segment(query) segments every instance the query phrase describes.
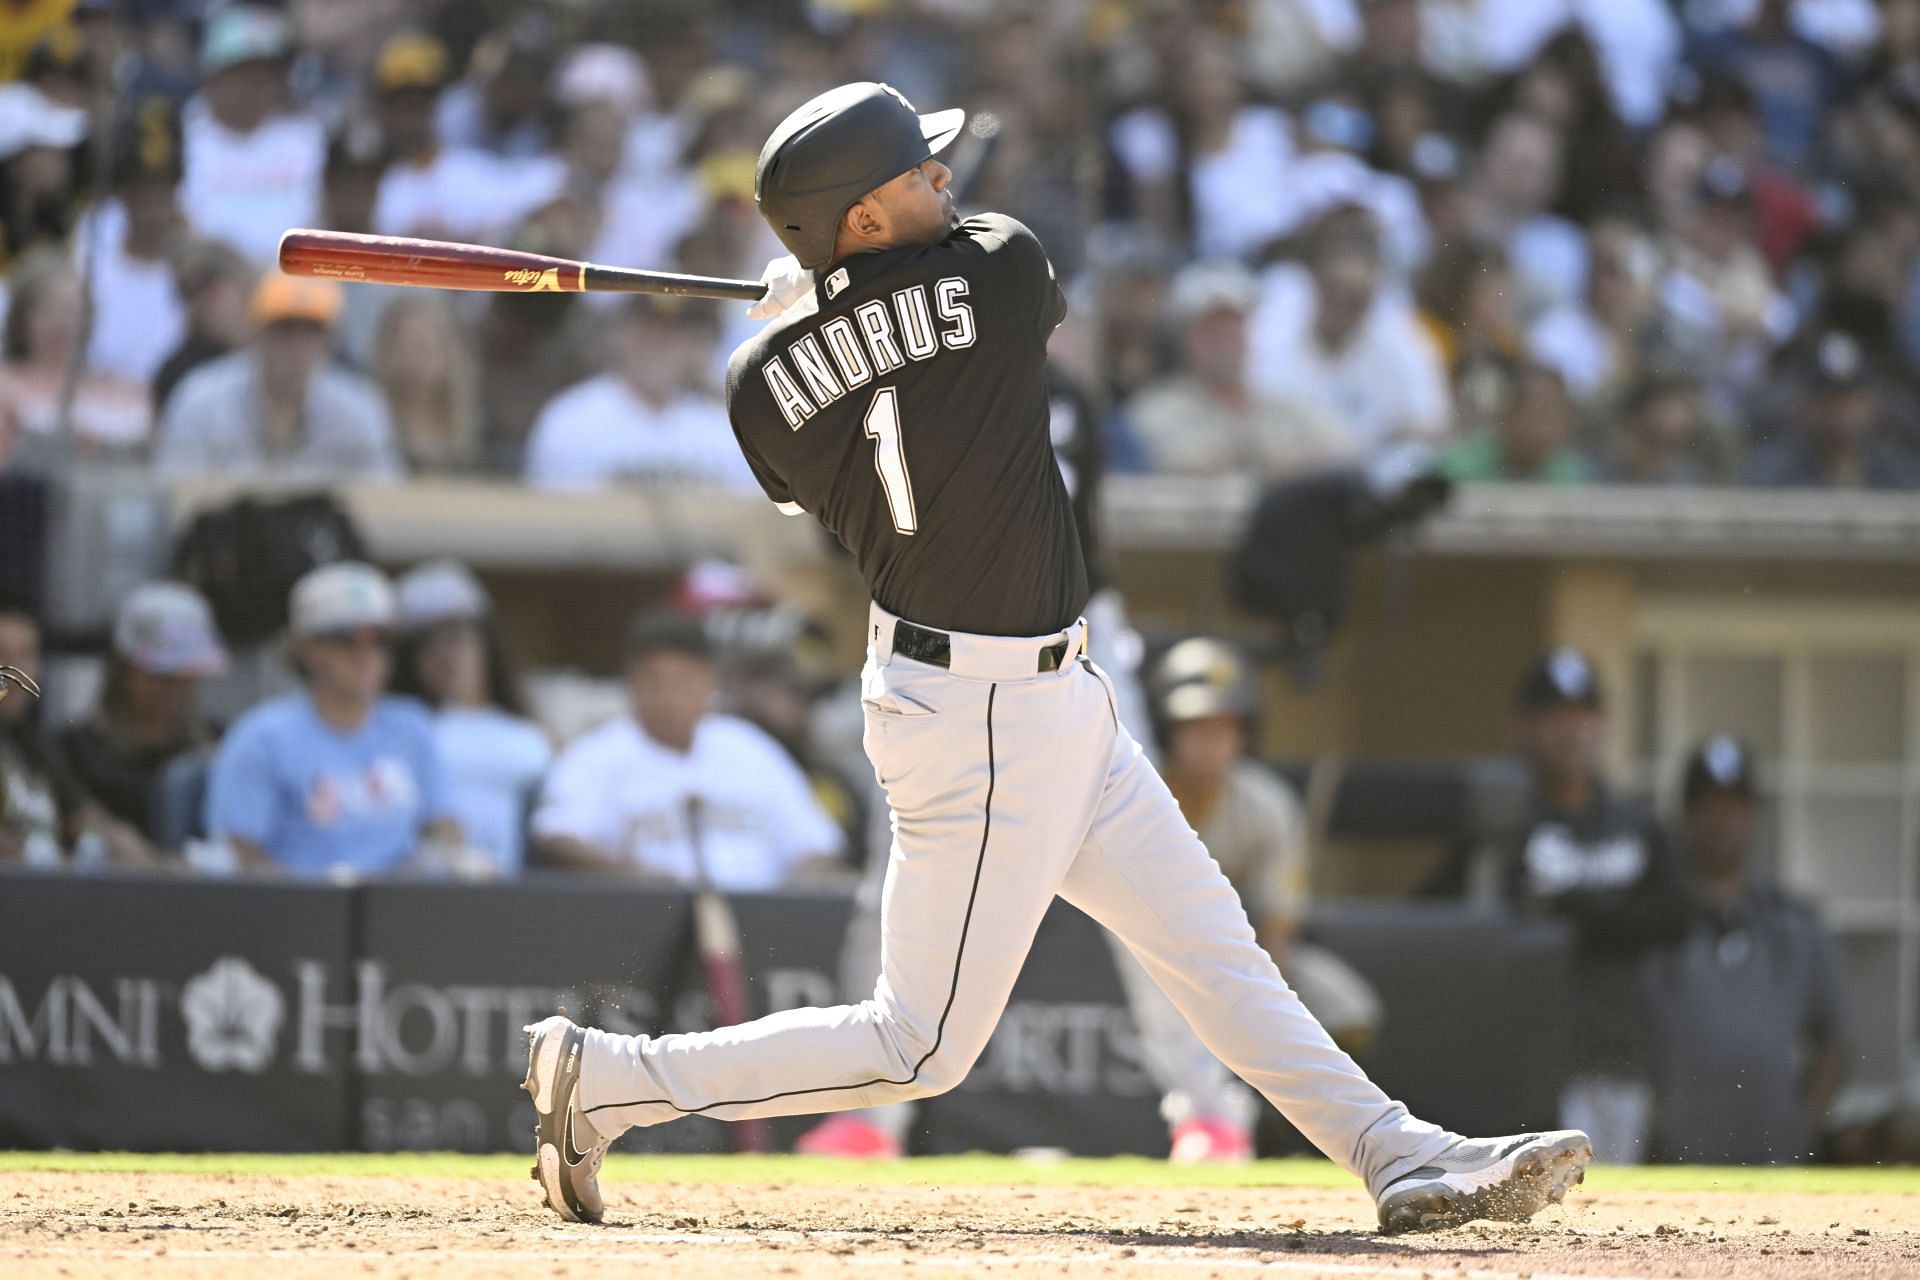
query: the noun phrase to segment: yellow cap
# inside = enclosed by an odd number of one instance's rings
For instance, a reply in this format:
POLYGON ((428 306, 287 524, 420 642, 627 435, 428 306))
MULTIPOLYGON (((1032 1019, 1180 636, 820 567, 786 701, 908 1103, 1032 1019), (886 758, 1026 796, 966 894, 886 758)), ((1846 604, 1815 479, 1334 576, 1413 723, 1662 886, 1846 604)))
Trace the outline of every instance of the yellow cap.
POLYGON ((329 328, 335 323, 343 304, 340 286, 330 281, 291 276, 276 272, 263 277, 255 288, 250 305, 250 317, 257 327, 285 321, 305 321, 329 328))
POLYGON ((447 82, 451 57, 445 45, 431 36, 409 32, 389 39, 379 52, 374 71, 375 86, 382 92, 412 89, 438 90, 447 82))

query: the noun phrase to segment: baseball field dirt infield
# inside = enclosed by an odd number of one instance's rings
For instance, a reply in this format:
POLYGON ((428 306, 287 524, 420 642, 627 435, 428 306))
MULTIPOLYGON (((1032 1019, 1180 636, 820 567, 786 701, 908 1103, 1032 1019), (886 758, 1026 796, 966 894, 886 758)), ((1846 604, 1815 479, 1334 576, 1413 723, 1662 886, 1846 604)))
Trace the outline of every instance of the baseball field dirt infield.
POLYGON ((983 1157, 853 1167, 789 1158, 612 1158, 607 1173, 608 1224, 568 1227, 545 1212, 521 1158, 68 1156, 0 1153, 0 1275, 15 1280, 101 1276, 196 1280, 318 1280, 323 1277, 426 1278, 797 1277, 892 1275, 922 1280, 975 1276, 1138 1277, 1532 1277, 1908 1277, 1920 1275, 1920 1175, 1913 1171, 1596 1170, 1564 1209, 1551 1209, 1527 1226, 1479 1224, 1445 1233, 1390 1239, 1373 1234, 1368 1199, 1325 1164, 1288 1160, 1224 1170, 1179 1170, 1144 1161, 1031 1163, 983 1157))

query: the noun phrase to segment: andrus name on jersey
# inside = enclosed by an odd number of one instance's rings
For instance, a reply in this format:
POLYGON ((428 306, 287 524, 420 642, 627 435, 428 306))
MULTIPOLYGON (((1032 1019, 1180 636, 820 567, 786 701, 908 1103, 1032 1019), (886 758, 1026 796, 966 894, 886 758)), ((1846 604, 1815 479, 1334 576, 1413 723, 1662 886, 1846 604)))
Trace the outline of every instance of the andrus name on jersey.
POLYGON ((761 371, 790 429, 796 430, 821 409, 876 378, 914 362, 927 360, 943 349, 958 350, 973 346, 977 335, 965 278, 944 276, 933 285, 931 303, 926 285, 915 285, 894 291, 889 302, 875 298, 857 305, 850 316, 837 316, 788 344, 785 355, 769 354, 761 371), (935 315, 943 326, 936 331, 935 315))

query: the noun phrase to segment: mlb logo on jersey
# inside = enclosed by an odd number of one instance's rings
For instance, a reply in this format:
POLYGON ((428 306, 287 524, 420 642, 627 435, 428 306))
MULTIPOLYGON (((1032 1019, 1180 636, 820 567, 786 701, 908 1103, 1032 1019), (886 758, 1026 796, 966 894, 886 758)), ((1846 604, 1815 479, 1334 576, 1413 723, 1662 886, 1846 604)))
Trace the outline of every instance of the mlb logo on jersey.
POLYGON ((836 299, 848 286, 851 280, 845 267, 837 269, 828 276, 824 284, 824 289, 829 300, 836 299))

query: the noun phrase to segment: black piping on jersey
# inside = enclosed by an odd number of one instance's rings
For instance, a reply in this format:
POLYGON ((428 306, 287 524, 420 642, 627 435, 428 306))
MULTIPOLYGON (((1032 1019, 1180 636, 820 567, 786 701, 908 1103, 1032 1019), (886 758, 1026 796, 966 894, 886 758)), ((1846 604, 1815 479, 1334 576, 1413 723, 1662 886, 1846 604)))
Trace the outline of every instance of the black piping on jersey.
POLYGON ((783 1091, 757 1098, 718 1101, 694 1108, 683 1108, 667 1099, 648 1099, 600 1104, 582 1109, 585 1114, 607 1109, 641 1106, 664 1105, 681 1114, 698 1114, 721 1107, 755 1105, 779 1099, 810 1094, 855 1090, 878 1085, 905 1086, 916 1082, 922 1068, 941 1047, 946 1023, 957 996, 961 967, 984 864, 984 858, 990 833, 995 774, 992 716, 997 686, 990 684, 986 718, 989 777, 983 809, 983 829, 971 886, 954 959, 949 994, 937 1025, 933 1044, 915 1063, 904 1081, 881 1077, 854 1083, 783 1091))

